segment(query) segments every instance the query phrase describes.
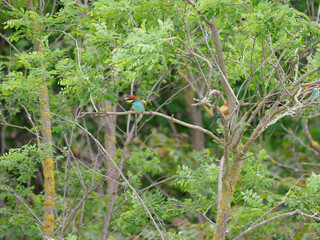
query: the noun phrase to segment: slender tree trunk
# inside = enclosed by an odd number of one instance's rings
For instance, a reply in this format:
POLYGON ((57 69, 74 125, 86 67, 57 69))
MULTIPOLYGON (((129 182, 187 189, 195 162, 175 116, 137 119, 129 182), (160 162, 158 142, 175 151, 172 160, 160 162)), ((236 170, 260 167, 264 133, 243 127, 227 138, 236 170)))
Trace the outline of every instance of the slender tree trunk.
MULTIPOLYGON (((184 89, 184 96, 186 104, 186 109, 191 124, 196 125, 201 127, 203 126, 202 121, 201 109, 199 107, 193 106, 194 102, 193 97, 194 99, 194 92, 193 90, 192 85, 187 88, 184 89)), ((192 148, 197 151, 201 151, 203 150, 205 146, 204 141, 204 136, 203 132, 199 131, 200 130, 191 129, 191 138, 192 148)), ((183 74, 183 78, 185 83, 191 82, 187 79, 191 76, 188 74, 183 74)))
MULTIPOLYGON (((129 151, 129 145, 133 138, 135 129, 133 125, 130 131, 128 131, 121 156, 120 160, 117 166, 118 166, 119 171, 114 167, 108 176, 112 177, 113 181, 111 181, 108 187, 109 187, 109 191, 111 196, 111 198, 108 205, 107 214, 105 218, 105 220, 102 232, 101 240, 105 240, 109 237, 110 233, 109 228, 112 215, 118 191, 120 175, 120 171, 122 172, 123 169, 127 159, 127 155, 129 151)), ((142 118, 142 116, 138 118, 137 122, 139 122, 142 118)))
MULTIPOLYGON (((116 156, 117 152, 116 151, 116 116, 107 116, 103 118, 103 125, 105 126, 104 143, 106 150, 109 154, 113 160, 116 156)), ((110 101, 103 101, 101 104, 102 109, 107 112, 112 111, 110 112, 116 111, 116 106, 112 106, 110 101)), ((107 165, 110 166, 110 165, 107 161, 107 165)))
POLYGON ((231 214, 231 203, 234 193, 237 181, 238 181, 240 173, 242 169, 242 161, 237 161, 233 162, 226 176, 223 177, 222 186, 223 186, 222 197, 220 201, 217 215, 216 228, 213 240, 221 239, 225 239, 225 237, 227 229, 227 224, 231 214))
MULTIPOLYGON (((202 121, 202 117, 201 110, 198 106, 193 106, 194 102, 194 89, 192 85, 190 85, 190 86, 184 89, 184 95, 186 106, 186 112, 188 113, 188 117, 191 124, 196 125, 201 127, 203 126, 202 121)), ((200 131, 195 129, 191 129, 191 139, 192 149, 196 151, 202 151, 205 147, 205 142, 204 133, 200 131)), ((182 75, 184 84, 188 84, 192 82, 191 76, 190 73, 183 73, 182 75)), ((203 223, 207 221, 203 215, 199 214, 197 214, 198 222, 203 223)))
MULTIPOLYGON (((234 160, 231 166, 224 167, 224 171, 222 179, 222 188, 221 199, 219 199, 218 211, 217 216, 215 233, 213 239, 216 240, 224 240, 226 234, 228 223, 229 218, 231 213, 231 203, 234 193, 235 187, 242 169, 242 161, 239 161, 240 157, 233 155, 234 160)), ((233 131, 236 125, 238 116, 238 111, 236 103, 237 99, 229 83, 223 57, 223 53, 221 43, 219 37, 218 30, 216 22, 214 15, 211 20, 206 22, 210 27, 215 50, 217 58, 217 64, 220 72, 222 84, 227 96, 229 104, 230 124, 230 129, 234 135, 233 139, 232 144, 235 144, 239 137, 239 131, 233 131)), ((229 162, 228 158, 223 160, 229 162)), ((229 146, 225 146, 225 148, 229 148, 229 146)))
MULTIPOLYGON (((116 150, 116 116, 107 116, 103 118, 103 125, 105 126, 104 141, 105 148, 111 158, 115 159, 117 153, 116 150)), ((117 194, 118 184, 117 184, 109 179, 107 179, 108 193, 111 197, 106 215, 105 217, 101 240, 105 240, 109 236, 108 231, 111 219, 113 206, 115 202, 117 194)), ((113 179, 118 179, 119 177, 114 166, 109 162, 111 161, 106 161, 105 163, 107 171, 107 175, 113 179)), ((116 106, 112 106, 110 101, 105 101, 101 102, 101 108, 107 112, 112 111, 116 111, 116 106)))
POLYGON ((1 140, 0 153, 1 155, 4 154, 4 153, 6 149, 6 142, 5 135, 5 131, 7 127, 3 125, 1 127, 0 136, 1 140))
POLYGON ((44 206, 45 204, 44 215, 44 233, 48 236, 52 236, 54 229, 54 197, 55 193, 54 176, 54 164, 52 150, 52 145, 51 122, 51 116, 49 107, 49 103, 48 88, 46 83, 44 80, 43 87, 41 90, 41 101, 40 106, 41 110, 40 111, 42 123, 42 131, 43 137, 42 144, 44 144, 43 148, 44 158, 43 165, 44 183, 45 199, 44 206))
MULTIPOLYGON (((41 140, 42 145, 41 149, 44 160, 43 161, 44 189, 45 193, 44 210, 44 233, 46 237, 51 237, 53 233, 54 229, 54 197, 55 193, 54 172, 54 165, 52 147, 52 142, 51 119, 51 115, 49 107, 49 98, 47 82, 44 76, 43 81, 43 86, 40 92, 40 114, 42 122, 41 128, 43 137, 42 142, 41 140)), ((40 42, 36 41, 34 45, 34 50, 38 52, 42 51, 41 47, 40 42)), ((27 0, 27 9, 33 12, 33 5, 32 0, 27 0)), ((45 69, 44 65, 41 65, 41 70, 45 69)))
MULTIPOLYGON (((110 233, 109 228, 112 215, 118 191, 119 184, 118 182, 120 178, 120 173, 113 167, 108 175, 113 179, 116 181, 111 181, 108 185, 108 193, 109 193, 111 197, 108 206, 107 212, 105 218, 103 229, 102 233, 101 240, 105 240, 109 237, 110 233)), ((126 157, 128 150, 128 145, 125 145, 123 149, 122 155, 118 166, 121 172, 122 171, 125 163, 126 157)))

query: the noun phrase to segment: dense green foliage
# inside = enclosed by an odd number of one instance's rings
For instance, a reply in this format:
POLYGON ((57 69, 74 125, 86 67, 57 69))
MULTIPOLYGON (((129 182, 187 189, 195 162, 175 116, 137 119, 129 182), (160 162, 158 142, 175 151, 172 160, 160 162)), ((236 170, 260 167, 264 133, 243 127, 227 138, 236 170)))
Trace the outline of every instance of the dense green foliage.
MULTIPOLYGON (((122 172, 125 178, 116 179, 120 183, 109 227, 110 239, 160 239, 159 234, 137 195, 141 197, 167 239, 211 239, 214 234, 218 205, 218 181, 220 160, 224 153, 224 148, 206 134, 203 151, 193 151, 191 130, 160 117, 144 115, 137 127, 137 134, 130 142, 126 153, 126 139, 136 116, 117 116, 115 137, 105 133, 111 123, 98 114, 81 114, 87 112, 110 111, 100 103, 108 102, 120 112, 131 108, 120 100, 131 93, 148 101, 147 109, 160 112, 186 122, 191 122, 184 90, 191 85, 195 98, 202 99, 209 89, 217 89, 225 94, 217 67, 210 67, 204 59, 209 59, 215 66, 215 50, 209 27, 204 23, 214 15, 216 18, 230 85, 241 102, 240 117, 269 93, 275 96, 281 95, 278 85, 290 72, 292 59, 297 59, 304 50, 320 38, 319 24, 314 21, 315 15, 301 5, 297 10, 294 2, 259 0, 245 1, 215 0, 197 1, 194 6, 185 1, 103 0, 91 1, 86 5, 80 1, 60 0, 55 4, 51 1, 33 1, 34 11, 28 11, 25 1, 0 1, 0 105, 1 150, 0 163, 0 239, 42 239, 43 199, 43 184, 42 161, 46 147, 37 143, 41 137, 40 90, 45 80, 49 86, 49 92, 55 167, 55 203, 56 221, 54 239, 100 239, 111 195, 108 189, 111 162, 107 161, 101 146, 107 147, 106 138, 116 139, 115 163, 126 160, 122 172), (186 83, 181 76, 186 73, 193 75, 192 82, 186 83), (40 42, 41 51, 34 51, 35 42, 40 42), (193 52, 203 58, 196 58, 193 52)), ((319 119, 319 100, 293 114, 289 114, 272 125, 254 142, 246 156, 232 202, 232 210, 226 238, 232 240, 256 222, 298 210, 306 214, 319 217, 320 208, 319 119), (305 123, 313 140, 308 139, 305 123)), ((249 239, 312 239, 320 236, 320 221, 297 214, 271 221, 244 235, 249 239)), ((300 61, 289 81, 283 83, 289 90, 294 78, 298 78, 318 67, 320 62, 320 52, 315 45, 306 58, 300 61)), ((270 99, 250 124, 242 123, 240 129, 245 131, 241 144, 245 144, 263 116, 267 114, 271 104, 276 100, 270 99)), ((218 124, 210 122, 210 116, 201 105, 200 114, 204 127, 223 139, 223 131, 218 124)), ((303 83, 318 81, 320 71, 306 77, 303 83)), ((229 152, 231 164, 233 153, 229 152)), ((290 102, 288 97, 282 103, 290 102)))

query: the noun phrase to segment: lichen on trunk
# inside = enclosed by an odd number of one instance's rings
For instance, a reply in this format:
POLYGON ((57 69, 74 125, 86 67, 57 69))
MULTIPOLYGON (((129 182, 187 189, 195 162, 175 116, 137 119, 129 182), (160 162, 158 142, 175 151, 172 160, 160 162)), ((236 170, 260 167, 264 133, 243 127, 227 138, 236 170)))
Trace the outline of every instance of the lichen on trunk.
POLYGON ((229 170, 223 178, 222 187, 223 185, 222 196, 219 205, 217 216, 216 227, 215 233, 213 239, 214 240, 221 239, 225 239, 225 236, 227 232, 227 223, 230 217, 231 213, 231 204, 235 189, 237 183, 241 172, 242 166, 242 161, 234 161, 231 165, 229 170))
POLYGON ((43 164, 44 186, 45 195, 44 210, 44 232, 46 236, 52 236, 54 229, 54 197, 55 193, 54 170, 54 165, 52 149, 52 141, 51 120, 51 116, 49 106, 49 101, 48 88, 46 83, 44 79, 43 85, 44 84, 43 88, 41 89, 40 112, 42 123, 42 133, 43 137, 42 142, 42 147, 44 158, 43 164))

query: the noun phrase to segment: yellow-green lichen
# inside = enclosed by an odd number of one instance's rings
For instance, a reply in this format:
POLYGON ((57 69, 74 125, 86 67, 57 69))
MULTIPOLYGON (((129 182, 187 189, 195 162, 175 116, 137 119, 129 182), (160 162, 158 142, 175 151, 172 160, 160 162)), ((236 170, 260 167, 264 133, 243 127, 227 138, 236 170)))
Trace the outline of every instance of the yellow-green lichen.
POLYGON ((46 199, 44 203, 45 208, 47 209, 51 207, 54 207, 54 202, 52 200, 48 199, 46 199))
POLYGON ((318 147, 319 145, 319 143, 313 140, 312 141, 312 146, 314 147, 318 147))
POLYGON ((44 118, 46 119, 50 119, 51 117, 51 113, 47 112, 46 111, 43 115, 44 118))
POLYGON ((45 94, 48 93, 48 89, 49 88, 45 87, 41 89, 41 93, 45 94))
POLYGON ((53 170, 54 168, 54 162, 52 158, 50 157, 45 157, 44 163, 42 164, 44 164, 44 168, 49 170, 53 170))
POLYGON ((53 197, 55 194, 55 188, 53 187, 48 187, 48 194, 53 197))
POLYGON ((45 214, 44 217, 45 221, 44 222, 44 230, 45 234, 51 236, 53 232, 54 228, 54 215, 52 214, 45 214))
POLYGON ((52 131, 50 130, 46 130, 46 134, 49 135, 53 134, 52 133, 52 131))

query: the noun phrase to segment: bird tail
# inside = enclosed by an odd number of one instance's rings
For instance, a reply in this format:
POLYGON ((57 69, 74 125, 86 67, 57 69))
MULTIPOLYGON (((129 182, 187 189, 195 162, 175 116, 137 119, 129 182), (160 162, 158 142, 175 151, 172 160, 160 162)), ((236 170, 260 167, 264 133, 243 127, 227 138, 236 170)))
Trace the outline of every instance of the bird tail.
POLYGON ((218 114, 214 116, 211 120, 211 121, 215 121, 220 118, 222 117, 218 114))

